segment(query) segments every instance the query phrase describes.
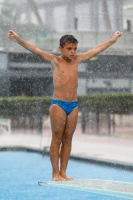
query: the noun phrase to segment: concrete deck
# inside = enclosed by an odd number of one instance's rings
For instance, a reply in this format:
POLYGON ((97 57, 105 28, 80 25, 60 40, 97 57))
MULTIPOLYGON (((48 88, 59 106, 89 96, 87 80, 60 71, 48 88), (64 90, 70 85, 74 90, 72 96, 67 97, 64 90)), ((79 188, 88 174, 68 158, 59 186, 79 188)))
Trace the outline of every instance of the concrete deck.
MULTIPOLYGON (((77 125, 77 128, 74 134, 73 141, 71 156, 78 159, 83 159, 91 161, 112 164, 126 167, 129 169, 133 170, 133 137, 119 137, 114 135, 110 136, 89 135, 81 133, 81 129, 77 125)), ((42 135, 39 134, 35 131, 26 130, 28 131, 22 130, 11 131, 13 132, 10 134, 6 134, 4 133, 0 134, 0 150, 4 149, 5 148, 27 148, 29 149, 42 151, 44 148, 49 149, 51 138, 51 131, 48 127, 48 129, 44 129, 42 135)))

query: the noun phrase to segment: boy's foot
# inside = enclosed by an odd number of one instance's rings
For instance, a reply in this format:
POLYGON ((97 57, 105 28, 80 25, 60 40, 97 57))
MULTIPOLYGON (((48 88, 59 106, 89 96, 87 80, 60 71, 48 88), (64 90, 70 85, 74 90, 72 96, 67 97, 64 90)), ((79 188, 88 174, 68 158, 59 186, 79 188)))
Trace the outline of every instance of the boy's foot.
POLYGON ((52 180, 55 181, 62 181, 66 179, 64 178, 58 173, 57 174, 53 174, 52 176, 52 180))
POLYGON ((66 180, 75 180, 73 178, 66 175, 66 173, 62 172, 60 173, 62 177, 66 180))

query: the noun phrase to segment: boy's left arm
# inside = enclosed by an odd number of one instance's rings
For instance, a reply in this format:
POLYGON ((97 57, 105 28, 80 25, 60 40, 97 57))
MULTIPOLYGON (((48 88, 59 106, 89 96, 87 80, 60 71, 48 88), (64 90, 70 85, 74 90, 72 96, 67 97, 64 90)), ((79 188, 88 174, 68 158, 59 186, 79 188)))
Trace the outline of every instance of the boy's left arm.
POLYGON ((83 53, 77 55, 79 60, 79 62, 85 61, 85 60, 89 59, 95 55, 98 54, 106 49, 116 42, 118 38, 122 35, 122 32, 117 31, 114 35, 113 38, 103 43, 98 45, 91 50, 87 52, 83 53))

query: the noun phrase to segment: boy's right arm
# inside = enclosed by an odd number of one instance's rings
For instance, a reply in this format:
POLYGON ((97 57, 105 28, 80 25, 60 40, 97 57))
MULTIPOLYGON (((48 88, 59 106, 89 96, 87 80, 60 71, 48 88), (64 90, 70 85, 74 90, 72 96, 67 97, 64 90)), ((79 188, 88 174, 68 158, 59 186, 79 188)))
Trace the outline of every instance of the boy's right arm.
POLYGON ((18 36, 14 31, 10 30, 9 29, 8 36, 10 39, 11 39, 15 42, 19 44, 25 48, 26 49, 38 55, 44 59, 45 60, 49 62, 53 61, 55 57, 53 54, 49 54, 44 51, 43 51, 37 47, 29 43, 18 36))

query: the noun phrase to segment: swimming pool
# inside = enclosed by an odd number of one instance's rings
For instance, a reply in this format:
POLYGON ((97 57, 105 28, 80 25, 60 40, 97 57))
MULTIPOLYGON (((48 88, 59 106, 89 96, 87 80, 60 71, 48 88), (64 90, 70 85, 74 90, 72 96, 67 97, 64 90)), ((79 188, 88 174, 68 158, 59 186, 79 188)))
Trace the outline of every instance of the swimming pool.
MULTIPOLYGON (((19 152, 10 152, 6 151, 4 152, 0 152, 0 200, 45 200, 43 199, 50 200, 105 200, 121 200, 126 198, 110 196, 108 195, 97 194, 90 192, 86 192, 61 188, 47 186, 43 187, 38 186, 38 181, 47 180, 51 180, 51 166, 50 161, 48 156, 42 157, 42 155, 37 153, 19 152)), ((69 175, 75 178, 88 178, 93 179, 112 180, 125 182, 129 182, 133 183, 133 172, 116 169, 97 165, 80 162, 70 160, 67 171, 69 175)))

